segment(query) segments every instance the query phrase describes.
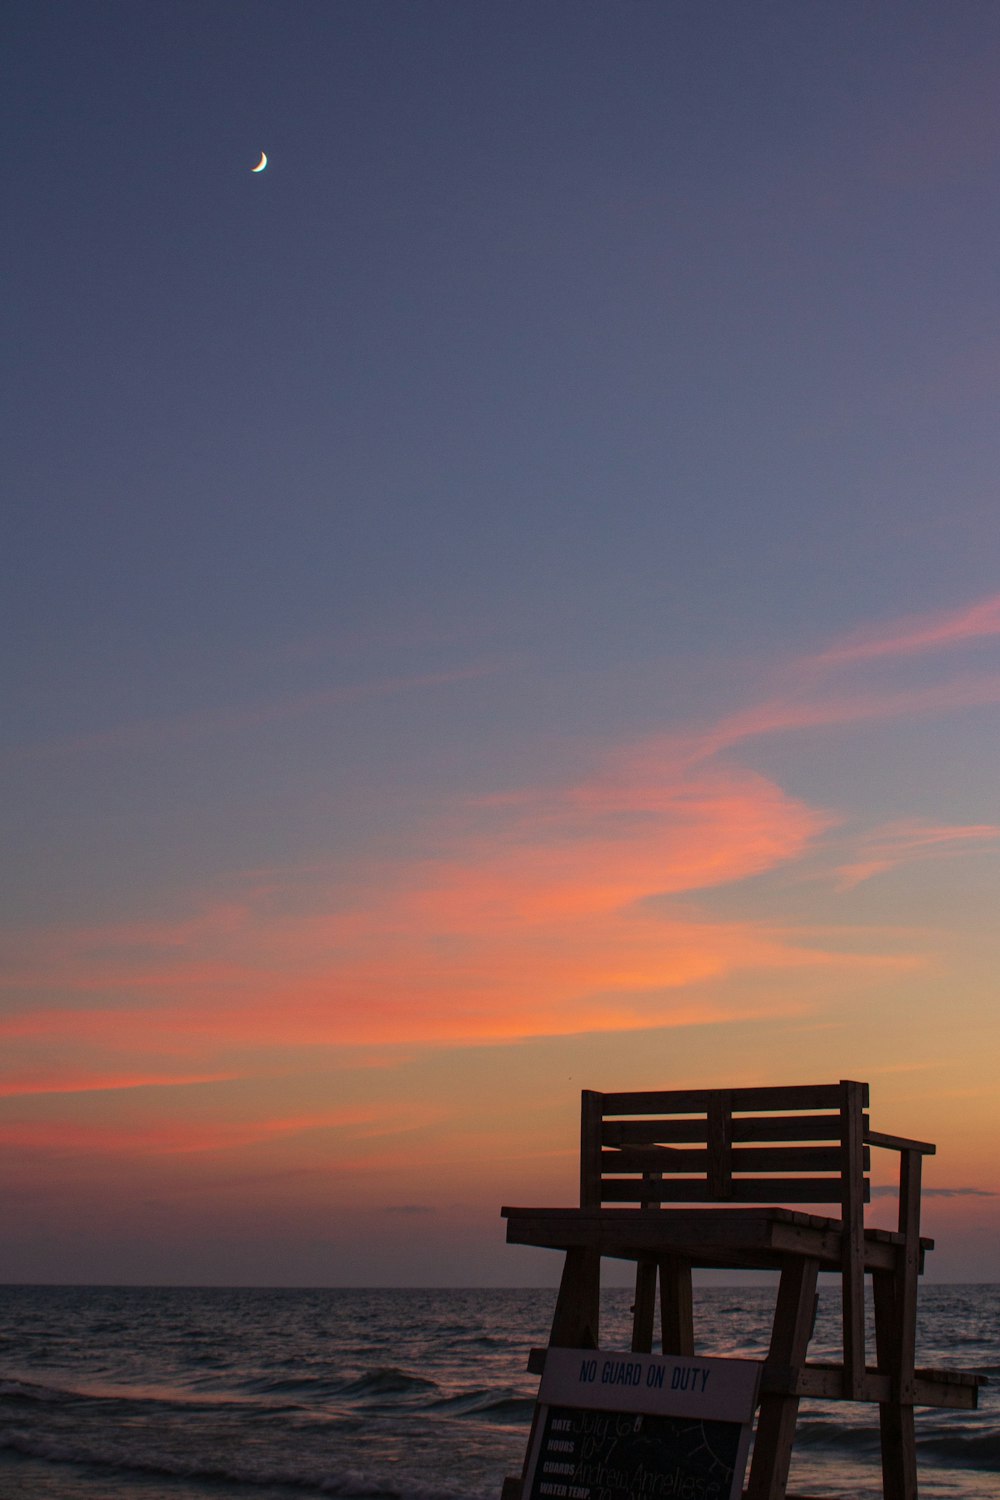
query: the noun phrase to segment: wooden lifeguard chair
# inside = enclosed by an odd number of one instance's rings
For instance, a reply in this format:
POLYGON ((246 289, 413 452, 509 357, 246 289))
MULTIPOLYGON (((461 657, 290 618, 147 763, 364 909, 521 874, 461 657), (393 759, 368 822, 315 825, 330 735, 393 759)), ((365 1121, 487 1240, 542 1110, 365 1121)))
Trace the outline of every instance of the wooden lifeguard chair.
MULTIPOLYGON (((917 1285, 931 1241, 919 1234, 921 1164, 935 1145, 873 1131, 868 1118, 868 1084, 844 1080, 830 1085, 582 1094, 580 1201, 579 1208, 503 1208, 509 1243, 560 1249, 566 1258, 550 1335, 550 1348, 599 1348, 600 1267, 603 1256, 637 1263, 631 1350, 652 1350, 657 1282, 660 1296, 660 1343, 664 1355, 695 1355, 692 1268, 768 1269, 780 1272, 769 1350, 761 1368, 759 1405, 746 1500, 809 1500, 786 1493, 799 1399, 807 1397, 878 1404, 884 1500, 917 1500, 914 1405, 974 1409, 983 1378, 967 1372, 915 1369, 917 1285), (837 1273, 842 1281, 843 1348, 840 1363, 808 1362, 820 1271, 837 1273), (899 1159, 899 1212, 895 1230, 865 1227, 872 1147, 893 1151, 899 1159), (866 1364, 865 1277, 873 1281, 876 1363, 866 1364), (836 1206, 836 1217, 803 1211, 789 1205, 836 1206)), ((507 1482, 504 1500, 522 1500, 520 1480, 507 1482)), ((546 1351, 533 1351, 529 1368, 540 1373, 546 1351)))

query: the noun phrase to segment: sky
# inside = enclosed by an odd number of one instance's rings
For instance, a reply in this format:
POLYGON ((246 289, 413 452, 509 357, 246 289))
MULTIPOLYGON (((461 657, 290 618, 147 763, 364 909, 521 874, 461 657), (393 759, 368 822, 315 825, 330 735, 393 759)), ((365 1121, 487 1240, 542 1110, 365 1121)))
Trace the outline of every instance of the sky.
MULTIPOLYGON (((932 1281, 1000 1281, 1000 1004, 1000 504, 1000 11, 991 0, 897 5, 851 0, 323 0, 10 2, 3 64, 4 346, 0 776, 0 1280, 298 1285, 534 1285, 554 1279, 557 1256, 505 1245, 500 1205, 575 1201, 580 1090, 868 1080, 876 1129, 936 1142, 923 1213, 932 1281)), ((892 1222, 892 1162, 876 1152, 872 1222, 892 1222)))

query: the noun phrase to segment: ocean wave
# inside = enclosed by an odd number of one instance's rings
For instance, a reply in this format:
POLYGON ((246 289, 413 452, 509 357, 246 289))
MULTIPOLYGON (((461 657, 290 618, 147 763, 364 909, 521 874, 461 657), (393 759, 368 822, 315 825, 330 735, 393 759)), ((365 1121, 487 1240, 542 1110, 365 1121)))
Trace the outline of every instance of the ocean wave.
MULTIPOLYGON (((242 1410, 253 1404, 244 1397, 230 1393, 195 1393, 176 1388, 169 1389, 160 1388, 144 1390, 134 1387, 96 1385, 81 1387, 45 1385, 14 1378, 0 1378, 0 1400, 9 1408, 40 1406, 70 1410, 75 1407, 124 1414, 132 1412, 148 1418, 157 1410, 165 1414, 175 1410, 189 1414, 205 1412, 215 1415, 229 1407, 242 1410)), ((282 1408, 268 1406, 268 1410, 278 1411, 282 1408)))
POLYGON ((339 1396, 360 1397, 394 1395, 423 1394, 440 1389, 435 1381, 392 1366, 385 1366, 371 1370, 338 1387, 339 1396))
POLYGON ((995 1431, 970 1431, 950 1433, 940 1431, 927 1436, 918 1435, 917 1446, 919 1455, 937 1459, 946 1459, 949 1463, 962 1466, 1000 1472, 1000 1434, 995 1431))
MULTIPOLYGON (((994 1427, 984 1430, 971 1425, 947 1424, 936 1425, 941 1419, 929 1419, 936 1424, 923 1430, 918 1415, 917 1448, 921 1458, 990 1472, 1000 1470, 1000 1433, 994 1427)), ((881 1451, 877 1419, 874 1415, 870 1424, 805 1417, 797 1423, 795 1439, 797 1448, 820 1448, 876 1459, 881 1451)))
POLYGON ((69 1444, 56 1439, 35 1437, 15 1429, 0 1429, 0 1449, 21 1457, 91 1469, 107 1479, 111 1477, 141 1476, 213 1483, 235 1483, 251 1488, 285 1488, 342 1497, 346 1500, 469 1500, 469 1488, 442 1484, 425 1484, 410 1481, 394 1482, 353 1469, 334 1474, 304 1467, 295 1469, 286 1465, 255 1465, 249 1462, 207 1463, 160 1454, 146 1456, 122 1452, 117 1446, 104 1448, 97 1444, 69 1444))
POLYGON ((470 1415, 489 1420, 529 1423, 535 1407, 534 1397, 520 1397, 512 1393, 480 1388, 445 1397, 430 1404, 432 1409, 439 1413, 457 1416, 470 1415))
POLYGON ((877 1424, 873 1427, 847 1424, 841 1421, 807 1417, 798 1421, 795 1433, 796 1446, 809 1447, 827 1447, 856 1454, 877 1455, 880 1451, 880 1439, 877 1424))
POLYGON ((344 1389, 343 1382, 335 1377, 305 1374, 301 1375, 281 1375, 250 1377, 239 1382, 237 1388, 241 1395, 256 1397, 272 1397, 293 1398, 297 1397, 314 1402, 339 1397, 344 1389))
POLYGON ((0 1399, 13 1402, 36 1403, 52 1403, 72 1399, 73 1393, 54 1387, 38 1383, 25 1381, 14 1378, 0 1378, 0 1399))

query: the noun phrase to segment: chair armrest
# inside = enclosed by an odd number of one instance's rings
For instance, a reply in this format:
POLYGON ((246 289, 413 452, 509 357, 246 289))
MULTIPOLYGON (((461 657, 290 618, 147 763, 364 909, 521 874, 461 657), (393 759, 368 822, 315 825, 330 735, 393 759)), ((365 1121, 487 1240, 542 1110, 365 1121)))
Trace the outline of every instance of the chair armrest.
POLYGON ((871 1145, 899 1151, 915 1151, 921 1154, 930 1155, 936 1153, 936 1144, 914 1140, 871 1130, 866 1130, 864 1137, 865 1142, 871 1145))

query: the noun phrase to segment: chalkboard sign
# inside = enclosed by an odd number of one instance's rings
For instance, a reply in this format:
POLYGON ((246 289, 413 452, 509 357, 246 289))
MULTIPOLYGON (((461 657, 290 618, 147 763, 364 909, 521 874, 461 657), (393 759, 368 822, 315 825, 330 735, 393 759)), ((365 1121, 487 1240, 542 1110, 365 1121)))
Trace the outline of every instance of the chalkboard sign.
POLYGON ((752 1361, 666 1357, 590 1350, 549 1349, 547 1353, 524 1489, 525 1500, 738 1500, 742 1490, 760 1367, 752 1361))

